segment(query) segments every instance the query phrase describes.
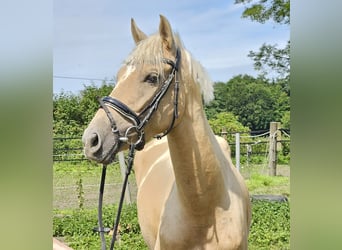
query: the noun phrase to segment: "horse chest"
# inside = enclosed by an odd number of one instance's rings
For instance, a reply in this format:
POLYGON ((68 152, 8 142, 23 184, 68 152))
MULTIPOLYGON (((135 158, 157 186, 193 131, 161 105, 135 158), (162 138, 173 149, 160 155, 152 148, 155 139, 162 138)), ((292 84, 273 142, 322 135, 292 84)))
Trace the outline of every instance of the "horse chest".
POLYGON ((241 245, 244 245, 243 238, 244 234, 242 228, 239 227, 239 223, 232 217, 230 211, 216 211, 212 217, 208 216, 207 218, 192 218, 182 211, 181 207, 174 206, 163 209, 164 211, 159 229, 159 232, 157 244, 158 246, 154 249, 175 249, 179 250, 200 249, 224 249, 228 250, 233 249, 246 249, 241 245))

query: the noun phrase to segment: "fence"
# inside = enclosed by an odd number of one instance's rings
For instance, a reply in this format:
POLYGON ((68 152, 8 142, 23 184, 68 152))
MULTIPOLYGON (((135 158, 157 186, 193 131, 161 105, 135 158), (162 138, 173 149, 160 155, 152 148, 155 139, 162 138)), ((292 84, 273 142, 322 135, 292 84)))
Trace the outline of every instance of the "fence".
MULTIPOLYGON (((269 154, 269 142, 270 144, 269 134, 270 134, 268 130, 260 130, 258 131, 252 131, 251 133, 241 132, 235 132, 231 133, 223 132, 221 134, 222 137, 226 138, 231 148, 233 158, 236 158, 236 134, 239 134, 241 140, 239 142, 240 155, 245 156, 247 163, 251 161, 253 156, 263 156, 269 154)), ((57 137, 53 139, 53 162, 74 161, 72 162, 88 161, 85 157, 83 153, 83 148, 82 144, 81 137, 57 137)), ((286 147, 285 152, 286 155, 289 151, 287 144, 291 141, 288 139, 281 139, 278 134, 277 138, 277 153, 285 147, 286 147)), ((279 129, 280 132, 287 137, 289 137, 290 131, 289 130, 279 129)))
MULTIPOLYGON (((81 141, 81 137, 57 137, 53 139, 53 148, 54 174, 53 180, 54 208, 87 207, 96 207, 101 173, 101 167, 97 164, 92 163, 86 159, 83 153, 83 146, 81 141), (76 168, 69 166, 78 166, 76 168)), ((274 169, 272 169, 270 163, 278 163, 284 157, 289 156, 290 131, 282 129, 278 126, 269 130, 253 131, 250 133, 238 132, 230 133, 224 132, 220 135, 225 137, 231 148, 231 154, 235 165, 243 170, 254 164, 263 164, 270 175, 276 174, 276 164, 274 169)), ((114 163, 107 167, 107 178, 105 187, 104 204, 111 204, 117 202, 121 191, 122 181, 122 170, 125 168, 123 158, 123 154, 119 154, 114 163)), ((126 201, 135 200, 137 189, 133 173, 129 180, 129 192, 127 192, 126 201)))
MULTIPOLYGON (((283 155, 288 155, 290 151, 289 149, 290 137, 290 131, 285 129, 280 129, 280 123, 272 122, 270 125, 270 130, 251 131, 250 133, 235 131, 237 132, 227 132, 223 130, 221 134, 228 142, 231 147, 232 154, 232 158, 235 159, 236 166, 239 170, 241 160, 248 165, 250 161, 255 161, 255 156, 261 156, 268 159, 268 166, 274 170, 270 171, 270 175, 275 175, 274 169, 276 168, 279 152, 283 152, 283 155), (283 139, 284 136, 289 139, 283 139)), ((81 141, 81 137, 57 137, 53 139, 53 162, 70 161, 87 161, 83 153, 83 146, 81 141)))
POLYGON ((282 129, 279 122, 270 122, 270 130, 265 130, 253 131, 249 133, 243 132, 226 132, 224 127, 220 135, 226 139, 231 147, 232 157, 235 162, 236 168, 240 171, 240 164, 243 163, 248 166, 249 162, 260 163, 260 159, 264 161, 263 163, 266 164, 269 170, 269 175, 274 176, 276 175, 277 163, 286 161, 288 164, 290 149, 289 145, 290 143, 290 130, 282 129), (259 155, 259 159, 255 157, 259 155))
MULTIPOLYGON (((53 188, 53 208, 64 208, 95 207, 98 201, 99 186, 101 173, 101 169, 100 165, 92 163, 84 157, 83 148, 81 137, 57 137, 53 139, 53 159, 54 165, 53 188)), ((105 187, 104 204, 112 204, 118 201, 120 195, 122 184, 122 177, 125 170, 124 153, 119 153, 113 163, 108 167, 105 187)), ((127 204, 136 197, 137 189, 134 176, 130 177, 125 199, 127 204)))
POLYGON ((54 162, 67 161, 83 161, 87 160, 84 155, 83 152, 83 147, 81 139, 81 135, 77 137, 57 137, 53 138, 53 160, 54 162))
MULTIPOLYGON (((74 163, 66 162, 67 165, 61 170, 59 163, 55 164, 53 179, 53 208, 59 209, 80 208, 97 208, 101 175, 101 166, 93 166, 84 172, 86 164, 82 164, 78 163, 72 166, 74 163)), ((122 186, 122 181, 118 164, 113 164, 107 166, 106 184, 105 182, 103 201, 103 205, 112 204, 117 204, 119 200, 122 186)), ((126 204, 136 200, 137 190, 134 174, 129 177, 129 193, 126 189, 126 197, 130 197, 128 201, 126 198, 126 204)))

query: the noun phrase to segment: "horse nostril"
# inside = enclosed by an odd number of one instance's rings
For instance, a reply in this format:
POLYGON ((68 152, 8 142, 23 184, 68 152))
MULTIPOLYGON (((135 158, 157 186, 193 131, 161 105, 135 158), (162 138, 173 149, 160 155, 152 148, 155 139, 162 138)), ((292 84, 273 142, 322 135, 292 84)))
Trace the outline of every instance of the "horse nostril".
POLYGON ((98 152, 101 148, 101 139, 99 134, 95 132, 91 134, 85 140, 85 148, 87 153, 85 154, 94 154, 98 152))
POLYGON ((90 147, 92 147, 92 148, 97 146, 99 142, 99 140, 98 136, 95 132, 94 135, 93 133, 90 139, 90 147))

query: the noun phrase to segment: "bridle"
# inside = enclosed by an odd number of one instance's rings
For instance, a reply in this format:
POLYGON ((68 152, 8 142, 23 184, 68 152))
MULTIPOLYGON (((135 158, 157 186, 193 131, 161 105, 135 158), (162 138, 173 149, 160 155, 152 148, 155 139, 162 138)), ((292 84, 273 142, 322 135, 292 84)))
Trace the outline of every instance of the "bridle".
POLYGON ((172 69, 166 80, 164 81, 162 85, 149 104, 143 108, 139 115, 122 102, 120 100, 107 96, 99 100, 101 108, 104 110, 111 124, 112 132, 118 135, 119 139, 119 142, 124 142, 130 145, 134 143, 137 150, 141 150, 144 146, 145 141, 144 138, 144 128, 150 119, 153 114, 157 109, 160 102, 167 92, 174 78, 175 79, 174 96, 174 108, 173 117, 171 122, 168 128, 162 133, 154 136, 159 139, 168 134, 171 130, 174 124, 175 120, 178 116, 178 100, 179 82, 177 76, 180 60, 180 50, 177 48, 176 53, 175 62, 169 59, 163 58, 162 61, 163 62, 170 65, 172 69), (127 129, 124 135, 120 135, 120 131, 117 127, 112 115, 108 109, 108 107, 113 109, 118 112, 122 116, 130 120, 133 125, 127 129), (138 139, 133 143, 128 140, 128 135, 132 130, 136 131, 138 135, 138 139))
MULTIPOLYGON (((113 233, 111 241, 110 250, 114 248, 123 202, 128 179, 132 168, 135 151, 143 149, 145 144, 144 132, 144 128, 151 118, 153 114, 157 109, 160 102, 167 92, 171 84, 175 79, 174 94, 174 107, 172 120, 168 128, 163 132, 154 136, 155 138, 160 139, 168 134, 172 130, 175 121, 178 117, 178 103, 179 81, 177 74, 179 67, 181 53, 178 48, 176 51, 175 61, 165 58, 161 59, 163 63, 169 64, 172 68, 170 73, 148 105, 143 108, 139 115, 134 112, 129 107, 119 100, 108 96, 99 99, 100 106, 105 112, 110 122, 113 134, 117 135, 119 139, 119 143, 127 143, 129 146, 129 153, 127 157, 127 167, 125 177, 122 188, 119 205, 115 222, 113 228, 113 233), (111 113, 108 108, 114 109, 119 114, 123 117, 131 121, 133 125, 127 128, 124 134, 120 134, 119 130, 111 113), (128 137, 131 131, 136 131, 138 138, 136 141, 130 141, 128 137)), ((104 234, 105 232, 109 232, 110 228, 104 228, 102 218, 102 205, 106 172, 107 165, 103 165, 99 194, 98 215, 98 227, 94 228, 95 231, 100 233, 102 250, 106 250, 106 244, 104 234)))

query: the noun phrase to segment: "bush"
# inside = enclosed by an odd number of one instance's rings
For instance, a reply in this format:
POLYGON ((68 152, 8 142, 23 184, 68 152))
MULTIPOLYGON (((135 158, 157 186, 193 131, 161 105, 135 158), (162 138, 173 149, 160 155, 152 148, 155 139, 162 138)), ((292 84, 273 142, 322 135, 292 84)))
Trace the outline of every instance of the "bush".
POLYGON ((285 202, 281 203, 279 202, 253 201, 252 206, 252 223, 250 232, 249 237, 249 250, 276 249, 290 249, 290 212, 289 203, 285 202))
MULTIPOLYGON (((252 201, 252 223, 249 238, 249 250, 272 249, 289 249, 290 225, 289 219, 290 215, 289 203, 270 202, 260 201, 252 201)), ((53 237, 63 237, 73 249, 98 249, 101 244, 99 235, 93 232, 92 228, 97 226, 97 209, 78 209, 74 210, 54 210, 53 227, 53 237)), ((136 249, 148 249, 142 238, 137 218, 137 209, 135 204, 124 206, 121 219, 119 233, 120 237, 120 241, 115 244, 115 249, 127 250, 136 249)), ((103 210, 104 212, 104 227, 111 227, 114 219, 114 211, 116 211, 116 206, 105 206, 103 210)), ((109 247, 111 236, 107 235, 106 238, 107 246, 109 247)))
MULTIPOLYGON (((101 244, 100 238, 98 233, 94 233, 92 229, 98 225, 97 214, 97 209, 77 209, 73 210, 54 210, 53 225, 53 237, 63 237, 70 247, 77 249, 98 249, 101 244)), ((115 249, 147 249, 146 245, 141 235, 137 217, 137 211, 136 204, 126 205, 123 207, 118 236, 120 240, 116 242, 115 249)), ((117 210, 117 206, 110 205, 103 207, 103 221, 104 227, 112 227, 116 215, 115 214, 117 210)), ((106 235, 107 248, 109 248, 111 237, 110 235, 106 235)))
POLYGON ((229 133, 240 132, 244 132, 248 133, 250 132, 249 128, 245 127, 238 121, 238 117, 231 113, 227 112, 220 112, 222 113, 217 113, 213 118, 209 120, 209 123, 212 129, 215 134, 219 134, 222 132, 222 128, 226 128, 227 132, 229 133))

